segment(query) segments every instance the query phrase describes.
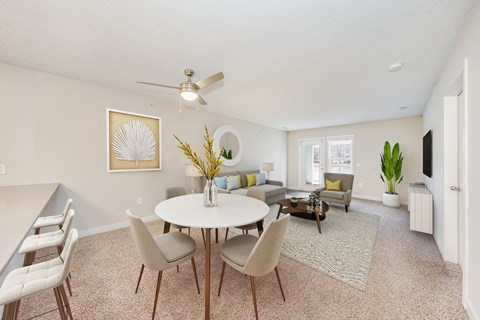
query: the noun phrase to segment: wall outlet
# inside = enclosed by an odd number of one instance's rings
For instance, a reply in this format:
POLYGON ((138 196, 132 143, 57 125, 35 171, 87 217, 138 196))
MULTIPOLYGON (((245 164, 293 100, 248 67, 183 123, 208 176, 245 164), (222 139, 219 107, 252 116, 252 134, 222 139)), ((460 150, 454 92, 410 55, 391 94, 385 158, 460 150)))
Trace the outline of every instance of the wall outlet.
POLYGON ((143 204, 143 198, 141 197, 137 197, 137 205, 139 205, 143 204))
POLYGON ((0 164, 0 175, 5 175, 6 173, 6 164, 0 164))
POLYGON ((363 183, 361 181, 359 184, 360 189, 361 188, 363 188, 363 183))

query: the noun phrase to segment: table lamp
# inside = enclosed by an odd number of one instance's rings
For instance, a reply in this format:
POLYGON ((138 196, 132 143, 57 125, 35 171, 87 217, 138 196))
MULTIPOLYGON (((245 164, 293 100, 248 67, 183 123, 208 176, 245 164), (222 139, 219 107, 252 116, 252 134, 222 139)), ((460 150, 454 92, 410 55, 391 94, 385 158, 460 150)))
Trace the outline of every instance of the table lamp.
POLYGON ((191 192, 195 194, 196 190, 195 178, 200 177, 203 175, 199 173, 197 168, 193 165, 192 164, 188 164, 186 165, 185 166, 185 176, 191 178, 191 192))
POLYGON ((269 174, 270 171, 274 171, 274 163, 263 163, 263 171, 266 171, 267 173, 267 179, 270 179, 269 174))

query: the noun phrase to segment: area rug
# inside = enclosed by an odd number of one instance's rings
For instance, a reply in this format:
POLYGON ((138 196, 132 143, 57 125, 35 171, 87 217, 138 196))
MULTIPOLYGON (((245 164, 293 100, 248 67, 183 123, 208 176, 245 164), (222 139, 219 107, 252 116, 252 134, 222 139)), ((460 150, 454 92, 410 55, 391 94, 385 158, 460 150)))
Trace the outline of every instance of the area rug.
MULTIPOLYGON (((375 240, 378 228, 379 216, 371 214, 350 211, 346 213, 342 207, 331 206, 325 220, 321 222, 322 234, 318 233, 316 221, 291 216, 288 229, 285 239, 282 254, 301 263, 361 290, 366 289, 375 240)), ((265 226, 275 218, 278 210, 278 205, 272 205, 269 214, 265 220, 265 226)))

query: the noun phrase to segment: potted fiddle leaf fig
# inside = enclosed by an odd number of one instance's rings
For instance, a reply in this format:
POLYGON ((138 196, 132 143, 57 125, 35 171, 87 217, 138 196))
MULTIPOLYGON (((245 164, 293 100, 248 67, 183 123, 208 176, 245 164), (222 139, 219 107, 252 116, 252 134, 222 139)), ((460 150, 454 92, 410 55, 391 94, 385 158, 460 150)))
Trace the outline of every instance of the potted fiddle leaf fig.
POLYGON ((385 141, 383 153, 380 154, 381 164, 381 171, 380 176, 381 180, 385 183, 386 187, 386 191, 383 195, 382 199, 384 205, 391 207, 400 207, 400 195, 396 192, 396 188, 400 182, 401 183, 403 179, 402 172, 403 155, 400 149, 399 143, 396 143, 392 150, 390 143, 387 141, 385 141))

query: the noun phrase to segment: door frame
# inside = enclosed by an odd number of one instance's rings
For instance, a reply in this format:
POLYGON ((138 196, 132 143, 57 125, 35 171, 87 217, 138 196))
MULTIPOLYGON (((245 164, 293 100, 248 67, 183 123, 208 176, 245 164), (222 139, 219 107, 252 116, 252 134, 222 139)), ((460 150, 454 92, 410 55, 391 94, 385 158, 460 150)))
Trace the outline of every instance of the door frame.
POLYGON ((303 177, 302 179, 303 174, 302 169, 303 169, 302 158, 302 142, 318 140, 322 141, 323 150, 323 154, 322 160, 324 167, 324 172, 325 170, 325 160, 326 156, 325 143, 325 137, 318 137, 316 138, 303 138, 298 140, 298 157, 299 161, 298 172, 299 173, 298 178, 298 190, 302 190, 303 185, 302 183, 303 177))
POLYGON ((458 263, 459 255, 459 226, 458 197, 463 196, 465 205, 464 246, 464 253, 462 285, 462 303, 466 307, 466 297, 468 296, 469 260, 468 248, 469 202, 468 147, 468 102, 469 98, 468 83, 468 59, 465 59, 463 68, 455 81, 444 97, 444 148, 443 152, 444 166, 443 188, 444 198, 444 253, 443 257, 445 261, 458 263), (450 191, 450 186, 458 184, 458 152, 451 152, 451 150, 458 150, 458 95, 463 91, 464 93, 464 115, 465 119, 464 123, 465 129, 464 145, 465 150, 464 167, 464 186, 462 186, 463 191, 460 193, 450 191))

